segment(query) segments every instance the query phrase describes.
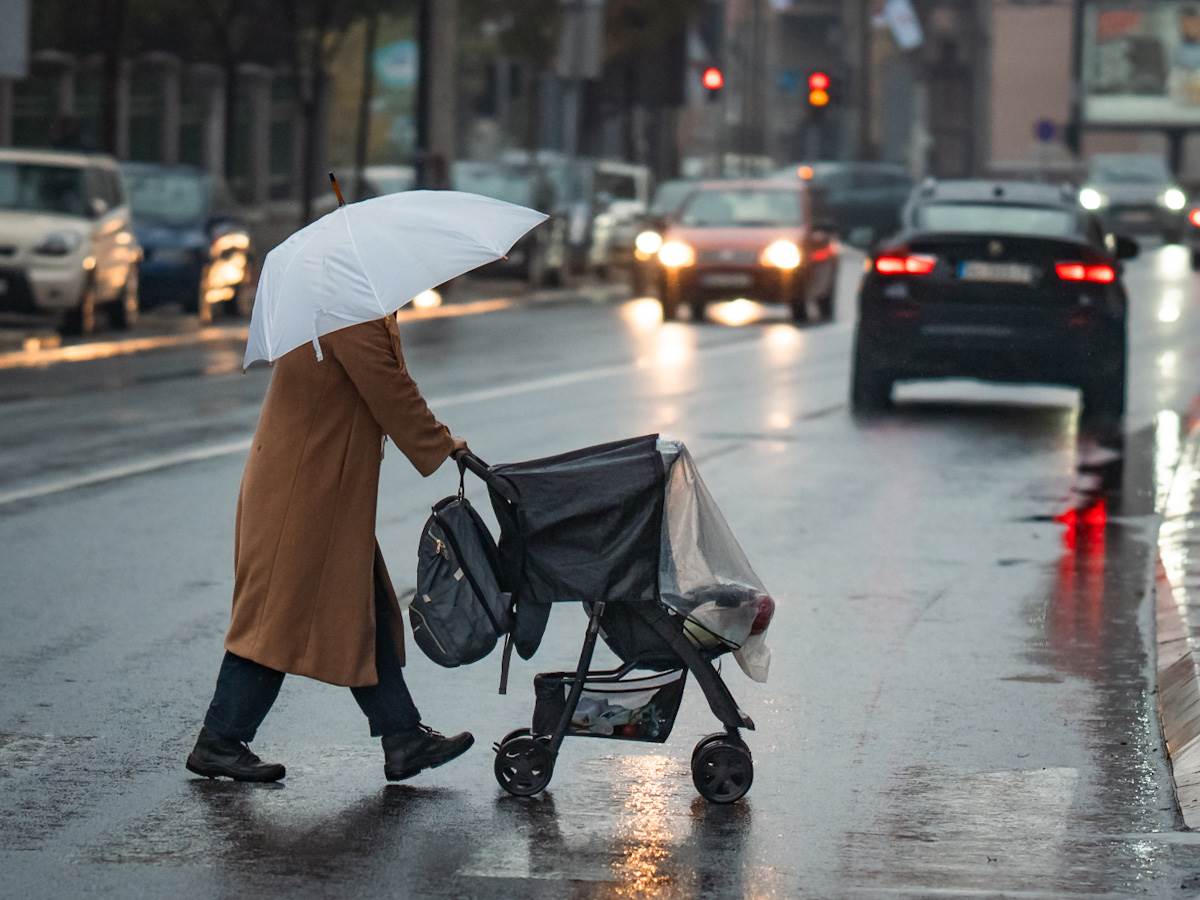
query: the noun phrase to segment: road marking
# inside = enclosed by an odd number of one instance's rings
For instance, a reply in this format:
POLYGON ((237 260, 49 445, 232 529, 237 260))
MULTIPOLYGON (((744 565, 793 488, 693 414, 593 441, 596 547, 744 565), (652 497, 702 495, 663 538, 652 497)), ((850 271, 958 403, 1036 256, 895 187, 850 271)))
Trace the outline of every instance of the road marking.
MULTIPOLYGON (((221 443, 170 452, 124 464, 101 468, 75 476, 36 484, 0 493, 0 507, 169 468, 247 452, 251 445, 252 436, 221 443)), ((465 392, 428 400, 430 407, 436 410, 506 398, 654 369, 653 360, 639 359, 629 363, 592 367, 562 374, 517 382, 507 385, 465 392)), ((690 358, 709 358, 733 354, 759 348, 761 344, 757 338, 741 338, 706 347, 698 347, 690 358)))

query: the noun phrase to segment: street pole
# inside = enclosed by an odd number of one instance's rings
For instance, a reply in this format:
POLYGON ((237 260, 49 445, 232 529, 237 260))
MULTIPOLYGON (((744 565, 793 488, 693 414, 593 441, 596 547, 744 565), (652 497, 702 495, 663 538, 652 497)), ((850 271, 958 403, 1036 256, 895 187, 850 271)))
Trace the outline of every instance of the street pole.
POLYGON ((416 173, 418 186, 426 188, 445 188, 449 175, 449 165, 456 152, 456 119, 455 102, 457 63, 457 0, 418 0, 417 15, 418 63, 418 79, 416 103, 416 173))
POLYGON ((856 48, 857 64, 857 76, 855 80, 855 107, 857 115, 856 132, 856 156, 861 160, 872 159, 874 155, 871 137, 871 70, 872 66, 871 15, 872 0, 859 0, 857 5, 855 27, 857 34, 856 48))
POLYGON ((1071 90, 1068 126, 1066 132, 1066 145, 1076 159, 1080 160, 1082 147, 1084 86, 1083 79, 1083 62, 1084 20, 1083 0, 1072 0, 1072 46, 1071 69, 1071 90))

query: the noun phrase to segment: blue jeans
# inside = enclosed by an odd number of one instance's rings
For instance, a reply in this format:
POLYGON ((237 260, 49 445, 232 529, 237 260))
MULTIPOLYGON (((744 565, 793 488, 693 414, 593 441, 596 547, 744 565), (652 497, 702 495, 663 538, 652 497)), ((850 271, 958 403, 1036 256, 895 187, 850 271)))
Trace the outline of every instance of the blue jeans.
MULTIPOLYGON (((219 671, 215 692, 205 719, 205 727, 223 737, 249 743, 276 699, 284 678, 283 673, 226 651, 219 671)), ((402 666, 390 637, 387 619, 392 613, 389 605, 377 590, 376 595, 376 665, 378 685, 351 688, 352 695, 367 717, 372 737, 393 735, 415 728, 420 722, 420 716, 404 680, 402 666)))

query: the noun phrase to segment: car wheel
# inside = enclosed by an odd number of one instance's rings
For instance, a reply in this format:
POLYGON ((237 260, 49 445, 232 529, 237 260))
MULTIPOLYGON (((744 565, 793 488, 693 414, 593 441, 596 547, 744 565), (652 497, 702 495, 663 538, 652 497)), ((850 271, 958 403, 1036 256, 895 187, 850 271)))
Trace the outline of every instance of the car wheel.
POLYGON ((543 288, 547 281, 547 269, 544 250, 536 240, 529 248, 525 274, 528 286, 533 289, 543 288))
POLYGON ((65 335, 84 336, 92 334, 96 327, 96 307, 97 303, 95 283, 89 279, 82 292, 77 306, 64 314, 61 324, 60 329, 65 335))
POLYGON ((892 394, 894 379, 892 375, 863 358, 865 354, 860 350, 856 350, 853 367, 851 393, 851 407, 855 413, 866 413, 882 411, 893 407, 892 394))
POLYGON ((672 321, 677 319, 680 300, 677 291, 669 289, 660 290, 659 297, 659 301, 662 311, 662 317, 664 321, 672 321))
POLYGON ((835 301, 834 286, 831 285, 830 290, 817 301, 818 313, 818 320, 822 322, 833 322, 835 313, 835 301))
POLYGON ((1200 271, 1200 250, 1193 249, 1191 255, 1191 267, 1193 271, 1200 271))
POLYGON ((136 268, 132 268, 124 286, 118 298, 110 305, 109 316, 111 325, 118 330, 129 330, 136 325, 139 315, 139 287, 138 272, 136 268))
POLYGON ((1127 350, 1125 334, 1103 336, 1090 356, 1099 362, 1099 366, 1090 373, 1083 376, 1078 382, 1082 395, 1083 417, 1089 421, 1118 422, 1124 415, 1126 403, 1126 364, 1127 350))

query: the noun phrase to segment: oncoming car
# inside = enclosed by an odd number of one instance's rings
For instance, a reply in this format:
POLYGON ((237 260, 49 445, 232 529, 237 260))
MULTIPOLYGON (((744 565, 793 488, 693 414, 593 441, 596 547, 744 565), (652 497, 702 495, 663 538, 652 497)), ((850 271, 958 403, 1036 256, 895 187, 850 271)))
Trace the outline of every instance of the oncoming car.
POLYGON ((700 182, 692 191, 664 230, 657 254, 659 297, 665 319, 674 319, 680 306, 689 306, 694 321, 702 319, 707 302, 745 297, 763 302, 787 304, 796 321, 833 319, 838 250, 830 227, 812 221, 809 193, 802 184, 762 180, 700 182))
POLYGON ((877 410, 890 405, 894 381, 905 379, 964 377, 1016 382, 1058 383, 1081 388, 1085 414, 1119 418, 1125 409, 1127 302, 1120 261, 1137 255, 1138 245, 1128 238, 1108 236, 1094 216, 1079 208, 1072 190, 1022 182, 948 181, 918 188, 906 209, 903 231, 869 261, 860 291, 852 383, 852 406, 857 410, 877 410))
POLYGON ((1175 181, 1162 157, 1154 154, 1133 153, 1115 154, 1096 154, 1089 160, 1087 178, 1078 195, 1080 204, 1087 210, 1097 214, 1106 228, 1130 233, 1159 235, 1166 243, 1178 243, 1183 237, 1186 225, 1185 211, 1188 200, 1186 193, 1175 181))
POLYGON ((53 315, 64 332, 86 335, 95 329, 98 311, 106 311, 115 328, 130 328, 135 322, 139 308, 139 266, 141 251, 132 229, 124 190, 115 162, 109 157, 76 153, 5 149, 0 150, 0 311, 53 315))

